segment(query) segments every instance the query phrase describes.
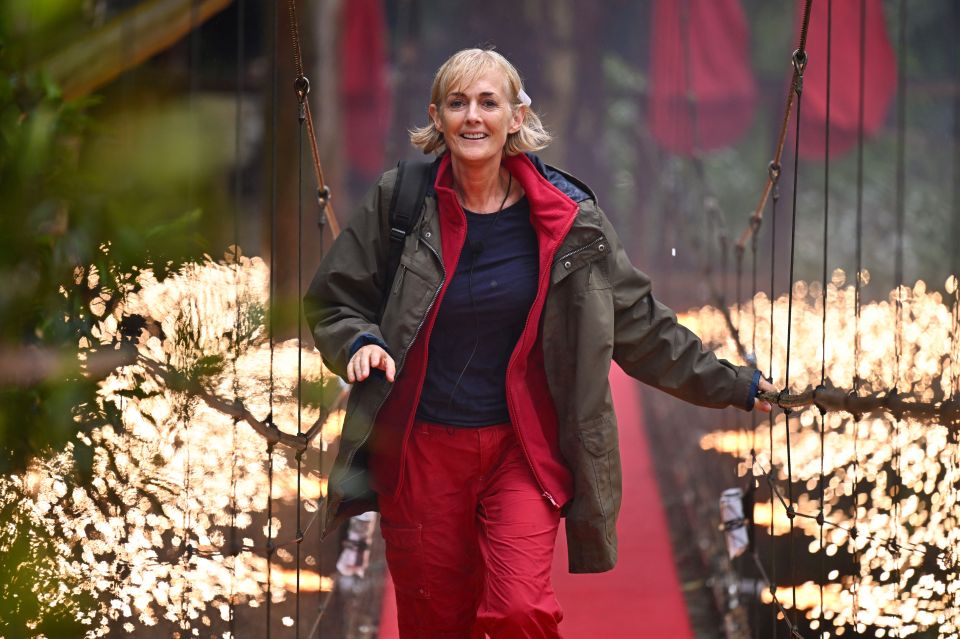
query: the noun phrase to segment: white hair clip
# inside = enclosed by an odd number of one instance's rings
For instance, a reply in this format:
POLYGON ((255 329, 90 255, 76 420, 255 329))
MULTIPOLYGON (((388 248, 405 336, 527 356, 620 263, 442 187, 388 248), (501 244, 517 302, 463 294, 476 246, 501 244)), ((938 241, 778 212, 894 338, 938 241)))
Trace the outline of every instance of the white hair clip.
POLYGON ((530 108, 532 101, 529 95, 522 89, 520 89, 518 95, 519 101, 525 106, 530 108))

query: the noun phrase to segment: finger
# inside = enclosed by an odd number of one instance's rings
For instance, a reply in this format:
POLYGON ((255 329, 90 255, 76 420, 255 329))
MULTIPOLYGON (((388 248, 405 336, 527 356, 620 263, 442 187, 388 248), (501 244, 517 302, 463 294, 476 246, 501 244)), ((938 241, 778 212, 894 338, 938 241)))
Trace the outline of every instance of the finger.
POLYGON ((381 351, 374 349, 371 354, 369 360, 372 368, 383 368, 382 364, 381 351))
POLYGON ((772 407, 770 403, 765 401, 760 401, 756 403, 757 409, 762 412, 766 413, 770 413, 772 411, 772 407))
POLYGON ((389 355, 385 355, 385 371, 387 380, 392 383, 395 377, 395 362, 389 355))
POLYGON ((354 368, 356 359, 356 355, 353 356, 348 363, 346 373, 347 371, 347 379, 348 383, 354 383, 355 379, 354 368))
POLYGON ((357 359, 357 381, 361 382, 370 376, 370 367, 367 363, 370 359, 369 351, 363 351, 357 359))

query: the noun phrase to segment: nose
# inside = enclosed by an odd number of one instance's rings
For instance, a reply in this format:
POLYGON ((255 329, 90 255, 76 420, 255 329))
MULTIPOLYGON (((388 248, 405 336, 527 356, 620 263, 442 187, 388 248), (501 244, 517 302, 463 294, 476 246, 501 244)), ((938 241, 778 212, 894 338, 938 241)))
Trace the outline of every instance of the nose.
POLYGON ((467 109, 466 116, 469 121, 479 121, 479 104, 475 101, 470 101, 467 109))

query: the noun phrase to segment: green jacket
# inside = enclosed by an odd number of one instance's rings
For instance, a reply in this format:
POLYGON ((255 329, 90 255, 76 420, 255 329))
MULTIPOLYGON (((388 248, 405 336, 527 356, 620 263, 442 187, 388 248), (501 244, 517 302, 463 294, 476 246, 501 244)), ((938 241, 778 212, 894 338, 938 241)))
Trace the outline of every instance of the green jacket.
MULTIPOLYGON (((588 188, 574 178, 539 162, 535 157, 509 158, 511 168, 535 166, 538 180, 577 205, 570 207, 572 219, 554 252, 539 322, 537 361, 541 355, 555 421, 556 448, 573 482, 570 491, 559 490, 566 523, 570 572, 602 572, 615 566, 617 553, 616 521, 621 501, 621 477, 617 425, 607 377, 612 360, 634 378, 701 407, 753 407, 754 369, 736 366, 704 350, 698 337, 677 322, 675 314, 652 297, 650 279, 630 263, 617 235, 588 188)), ((323 260, 305 299, 306 316, 327 366, 341 377, 356 345, 368 339, 385 343, 398 365, 397 386, 402 381, 407 360, 443 286, 445 272, 441 236, 445 228, 435 190, 428 191, 420 221, 406 240, 398 274, 378 324, 389 243, 389 207, 396 179, 395 169, 384 174, 323 260)), ((349 399, 337 458, 330 475, 322 523, 325 535, 347 517, 376 507, 376 482, 368 470, 371 458, 386 452, 400 457, 399 440, 374 436, 375 426, 383 432, 381 409, 403 401, 380 374, 354 386, 349 399)), ((529 195, 534 184, 524 184, 529 195)))

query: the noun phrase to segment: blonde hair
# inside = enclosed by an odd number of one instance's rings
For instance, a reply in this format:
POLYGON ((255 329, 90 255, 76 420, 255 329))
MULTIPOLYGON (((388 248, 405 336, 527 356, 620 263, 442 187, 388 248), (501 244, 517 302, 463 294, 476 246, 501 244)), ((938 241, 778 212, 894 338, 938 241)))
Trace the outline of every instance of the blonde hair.
MULTIPOLYGON (((546 147, 553 138, 544 128, 539 117, 520 97, 523 87, 519 72, 505 57, 495 51, 474 48, 459 51, 446 60, 437 71, 432 86, 430 101, 438 110, 442 112, 444 99, 450 93, 469 85, 488 70, 495 69, 502 72, 506 80, 509 101, 512 109, 525 108, 524 118, 519 131, 508 134, 504 149, 505 155, 516 155, 523 152, 537 151, 546 147)), ((446 149, 443 134, 437 130, 432 121, 426 125, 409 130, 411 143, 425 154, 434 153, 440 156, 446 149)))

